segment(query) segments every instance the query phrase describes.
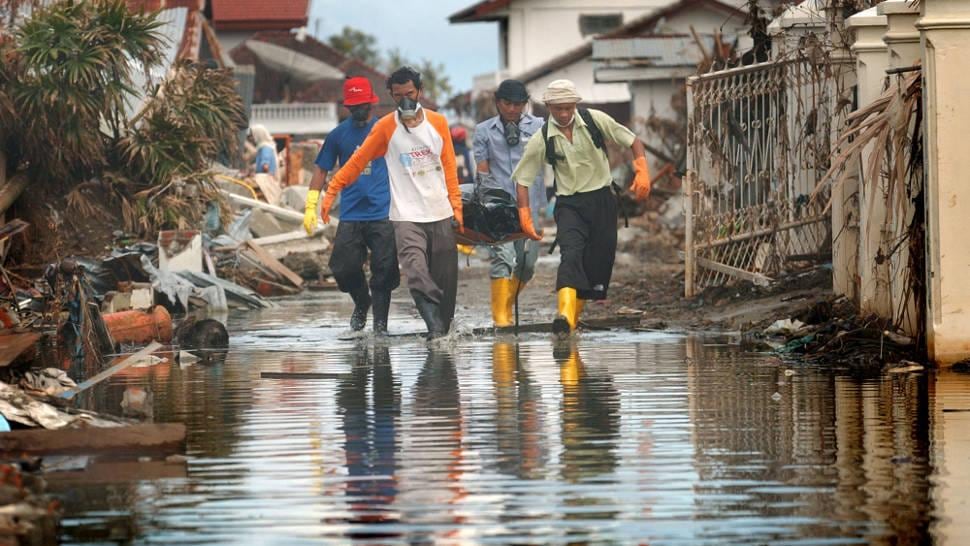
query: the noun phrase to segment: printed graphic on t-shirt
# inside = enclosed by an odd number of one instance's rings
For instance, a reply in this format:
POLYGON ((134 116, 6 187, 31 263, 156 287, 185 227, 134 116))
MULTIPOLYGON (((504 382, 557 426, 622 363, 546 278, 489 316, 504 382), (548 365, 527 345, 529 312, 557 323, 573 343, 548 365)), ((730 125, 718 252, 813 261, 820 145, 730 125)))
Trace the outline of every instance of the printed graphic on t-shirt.
POLYGON ((439 159, 428 146, 415 146, 410 151, 399 154, 399 160, 401 164, 408 172, 413 177, 421 176, 442 170, 439 159))

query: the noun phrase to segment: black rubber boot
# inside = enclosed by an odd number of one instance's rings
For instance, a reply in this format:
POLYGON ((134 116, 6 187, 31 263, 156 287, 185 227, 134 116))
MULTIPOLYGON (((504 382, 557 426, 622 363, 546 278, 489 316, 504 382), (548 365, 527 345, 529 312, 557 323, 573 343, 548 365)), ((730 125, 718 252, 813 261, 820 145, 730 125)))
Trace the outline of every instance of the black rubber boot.
POLYGON ((350 324, 351 330, 356 331, 363 330, 366 325, 367 316, 371 303, 371 298, 366 285, 364 285, 354 290, 350 294, 355 304, 355 307, 350 319, 350 324))
POLYGON ((387 291, 375 291, 372 292, 373 320, 373 329, 375 333, 382 334, 386 334, 387 330, 389 309, 391 297, 391 293, 387 291))
POLYGON ((426 324, 428 331, 427 338, 430 340, 442 337, 447 333, 444 328, 444 324, 441 318, 439 305, 428 298, 422 293, 416 290, 411 290, 411 294, 414 300, 419 313, 426 324))

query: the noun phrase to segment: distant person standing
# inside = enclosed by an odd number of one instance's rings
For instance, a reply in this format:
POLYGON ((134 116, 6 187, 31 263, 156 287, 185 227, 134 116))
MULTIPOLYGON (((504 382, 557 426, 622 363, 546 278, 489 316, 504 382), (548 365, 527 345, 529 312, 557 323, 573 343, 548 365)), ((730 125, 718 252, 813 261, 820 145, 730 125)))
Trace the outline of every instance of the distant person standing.
POLYGON ((256 153, 253 165, 253 178, 260 191, 267 202, 274 205, 279 204, 282 188, 279 179, 279 163, 275 141, 265 126, 257 124, 251 127, 249 137, 251 141, 256 147, 256 153))
MULTIPOLYGON (((386 333, 392 291, 399 286, 400 280, 393 226, 389 222, 390 192, 387 167, 384 157, 378 157, 368 162, 356 177, 355 184, 341 190, 341 213, 329 265, 340 290, 350 294, 355 304, 350 320, 351 330, 358 331, 364 329, 369 308, 373 307, 373 329, 375 333, 386 333), (363 267, 370 252, 370 277, 369 290, 363 267)), ((304 225, 307 233, 312 233, 317 224, 317 213, 320 191, 324 186, 328 173, 338 164, 345 165, 360 146, 377 122, 371 109, 378 101, 369 81, 363 77, 353 77, 346 80, 343 87, 343 104, 352 114, 337 126, 327 137, 317 159, 306 202, 304 225)))
POLYGON ((555 80, 549 84, 543 95, 543 100, 549 111, 549 119, 538 138, 531 138, 511 178, 516 182, 520 222, 525 233, 535 240, 542 239, 533 226, 529 191, 545 161, 552 165, 555 176, 557 240, 561 254, 556 284, 559 313, 553 323, 553 332, 560 335, 575 330, 585 300, 601 300, 606 298, 616 254, 617 238, 617 199, 612 190, 613 182, 605 146, 607 140, 633 151, 635 176, 631 188, 638 200, 644 200, 650 192, 651 184, 643 145, 633 132, 620 124, 607 114, 597 110, 576 108, 582 98, 570 80, 555 80))
POLYGON ((278 170, 279 168, 275 141, 264 125, 256 124, 251 127, 250 135, 257 149, 254 161, 254 172, 257 174, 270 174, 274 179, 278 179, 278 170))
POLYGON ((463 216, 454 149, 447 119, 439 113, 427 110, 420 105, 421 91, 421 74, 412 68, 405 66, 394 71, 386 82, 398 110, 379 119, 363 143, 332 179, 322 203, 322 216, 325 222, 329 221, 329 213, 338 192, 354 183, 370 162, 381 157, 387 160, 390 190, 389 218, 394 227, 398 260, 417 308, 428 329, 428 338, 432 339, 447 335, 454 316, 458 273, 455 228, 462 230, 463 216))
MULTIPOLYGON (((522 157, 527 142, 541 131, 544 120, 524 111, 530 97, 524 84, 516 80, 504 80, 494 94, 498 115, 478 124, 475 129, 473 148, 478 171, 484 185, 501 189, 515 199, 517 193, 511 176, 522 157)), ((496 327, 510 326, 513 322, 512 309, 515 298, 533 277, 539 252, 539 243, 530 239, 490 246, 491 305, 493 322, 496 327)), ((530 201, 538 212, 545 207, 546 199, 544 184, 540 170, 530 191, 530 201)), ((531 221, 538 225, 539 217, 534 214, 531 221)))

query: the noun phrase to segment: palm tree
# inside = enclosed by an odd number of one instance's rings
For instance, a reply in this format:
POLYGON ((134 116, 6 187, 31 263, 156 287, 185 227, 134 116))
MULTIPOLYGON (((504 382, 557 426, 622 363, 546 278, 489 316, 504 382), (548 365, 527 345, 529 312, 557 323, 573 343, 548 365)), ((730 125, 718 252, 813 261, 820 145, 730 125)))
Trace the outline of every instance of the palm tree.
MULTIPOLYGON (((123 0, 59 1, 34 11, 20 24, 0 26, 0 128, 0 155, 5 155, 10 178, 27 177, 30 185, 67 194, 84 184, 108 182, 126 206, 131 201, 160 205, 164 200, 154 198, 179 187, 183 180, 206 185, 205 171, 221 150, 231 151, 237 130, 246 125, 242 104, 229 73, 189 63, 178 63, 167 80, 137 88, 136 70, 148 75, 162 60, 163 39, 157 13, 131 13, 123 0), (132 116, 127 111, 137 97, 148 97, 143 109, 132 116)), ((172 215, 163 212, 153 215, 163 223, 171 223, 172 215)), ((79 203, 77 194, 68 203, 79 203)))

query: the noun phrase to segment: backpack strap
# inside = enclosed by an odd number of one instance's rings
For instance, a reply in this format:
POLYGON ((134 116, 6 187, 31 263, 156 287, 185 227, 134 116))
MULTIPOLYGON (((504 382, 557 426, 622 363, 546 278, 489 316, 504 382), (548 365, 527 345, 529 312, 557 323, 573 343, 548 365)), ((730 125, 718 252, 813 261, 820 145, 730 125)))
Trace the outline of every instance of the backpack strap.
POLYGON ((603 133, 599 126, 595 122, 588 108, 579 108, 578 111, 581 117, 584 121, 590 134, 591 139, 595 146, 606 153, 606 147, 603 133))

